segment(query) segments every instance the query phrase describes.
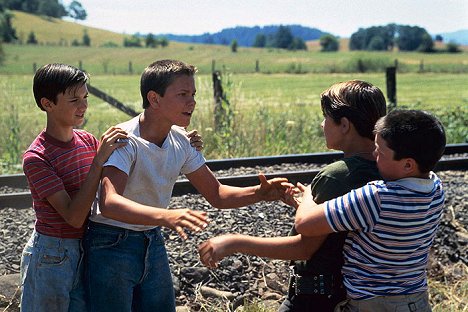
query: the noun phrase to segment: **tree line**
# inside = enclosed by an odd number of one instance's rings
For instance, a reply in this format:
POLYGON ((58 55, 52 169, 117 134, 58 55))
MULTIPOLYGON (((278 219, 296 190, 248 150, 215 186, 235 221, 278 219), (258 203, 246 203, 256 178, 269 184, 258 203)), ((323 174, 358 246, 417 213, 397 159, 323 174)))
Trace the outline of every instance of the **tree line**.
POLYGON ((17 10, 36 15, 40 15, 58 18, 66 17, 70 17, 76 20, 85 20, 88 14, 79 1, 73 1, 66 7, 58 0, 0 0, 0 6, 5 10, 17 10))

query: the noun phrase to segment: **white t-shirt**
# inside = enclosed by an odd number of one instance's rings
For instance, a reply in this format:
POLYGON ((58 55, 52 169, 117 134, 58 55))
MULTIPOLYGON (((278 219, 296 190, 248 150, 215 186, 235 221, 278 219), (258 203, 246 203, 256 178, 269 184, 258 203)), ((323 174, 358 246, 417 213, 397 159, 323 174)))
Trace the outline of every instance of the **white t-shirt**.
MULTIPOLYGON (((159 208, 165 208, 169 205, 174 185, 180 174, 188 174, 200 168, 205 162, 203 155, 190 145, 190 142, 182 128, 176 126, 172 127, 161 148, 160 147, 140 137, 139 116, 117 126, 129 132, 129 143, 124 147, 116 149, 103 166, 113 166, 127 174, 128 178, 123 196, 138 203, 159 208)), ((138 231, 148 230, 156 227, 141 225, 130 224, 103 217, 99 209, 99 201, 95 200, 90 218, 92 221, 138 231)))

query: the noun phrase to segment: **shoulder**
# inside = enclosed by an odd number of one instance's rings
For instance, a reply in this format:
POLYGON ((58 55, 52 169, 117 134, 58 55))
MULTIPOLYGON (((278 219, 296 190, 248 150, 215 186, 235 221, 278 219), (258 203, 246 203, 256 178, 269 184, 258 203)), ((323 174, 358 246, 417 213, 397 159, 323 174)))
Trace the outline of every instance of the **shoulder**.
POLYGON ((179 141, 188 142, 189 142, 189 138, 187 137, 187 133, 185 129, 181 127, 175 125, 171 127, 171 132, 170 130, 171 135, 179 141))
POLYGON ((134 133, 134 134, 138 131, 136 131, 139 127, 139 122, 140 114, 131 119, 121 123, 116 126, 125 130, 130 133, 134 133))
POLYGON ((87 145, 96 147, 97 146, 99 141, 98 140, 94 135, 84 130, 76 129, 73 130, 76 137, 87 145))

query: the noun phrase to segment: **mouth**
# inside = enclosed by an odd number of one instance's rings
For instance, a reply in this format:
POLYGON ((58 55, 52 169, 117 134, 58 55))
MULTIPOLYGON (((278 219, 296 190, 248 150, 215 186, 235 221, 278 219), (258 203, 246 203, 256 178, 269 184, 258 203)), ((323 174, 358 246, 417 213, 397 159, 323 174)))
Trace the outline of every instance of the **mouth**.
POLYGON ((75 116, 79 118, 84 118, 85 113, 84 115, 84 113, 80 114, 76 114, 75 116))

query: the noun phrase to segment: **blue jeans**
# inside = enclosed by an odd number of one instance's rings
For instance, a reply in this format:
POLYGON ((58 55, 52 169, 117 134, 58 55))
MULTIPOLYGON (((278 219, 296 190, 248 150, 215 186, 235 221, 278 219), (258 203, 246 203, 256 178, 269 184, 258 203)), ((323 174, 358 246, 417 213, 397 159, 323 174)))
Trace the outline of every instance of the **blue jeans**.
POLYGON ((82 276, 83 272, 81 263, 82 259, 81 240, 52 237, 33 231, 31 236, 23 251, 21 261, 21 286, 22 290, 21 301, 21 311, 26 312, 54 311, 61 312, 71 311, 76 312, 82 312, 86 311, 86 307, 82 276))
POLYGON ((84 241, 86 265, 85 270, 86 289, 89 294, 89 311, 105 312, 156 311, 175 311, 175 297, 169 264, 163 238, 158 228, 146 231, 134 231, 98 223, 91 221, 84 241))

